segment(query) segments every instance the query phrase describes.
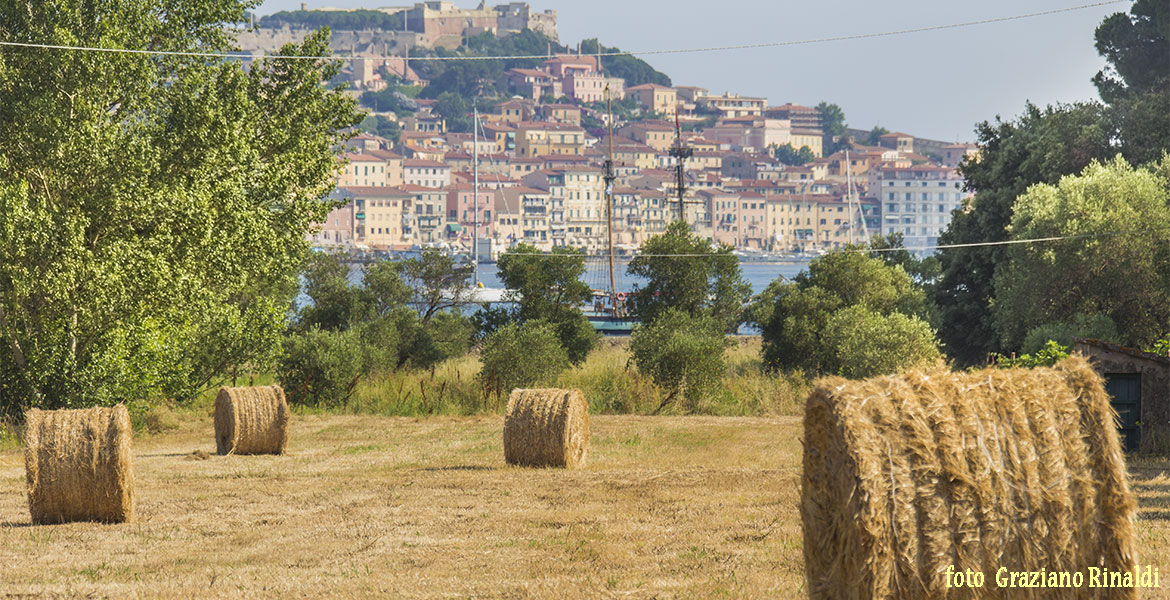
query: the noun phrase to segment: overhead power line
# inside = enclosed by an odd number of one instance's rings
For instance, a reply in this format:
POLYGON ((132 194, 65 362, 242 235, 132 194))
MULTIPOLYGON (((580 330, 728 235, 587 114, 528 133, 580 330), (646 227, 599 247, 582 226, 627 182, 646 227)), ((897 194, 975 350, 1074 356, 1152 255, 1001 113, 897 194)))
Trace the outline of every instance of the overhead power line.
MULTIPOLYGON (((593 53, 588 56, 612 57, 619 56, 643 56, 717 52, 795 46, 890 37, 992 24, 1055 15, 1122 3, 1131 0, 1107 0, 1101 2, 1010 16, 873 33, 857 34, 797 40, 688 48, 593 53)), ((253 55, 243 53, 170 51, 76 46, 0 41, 0 47, 10 47, 110 53, 254 60, 345 60, 349 61, 384 60, 389 57, 341 55, 319 56, 283 55, 275 54, 253 55)), ((433 56, 411 57, 410 61, 456 61, 546 59, 556 58, 556 54, 485 56, 433 56)))
MULTIPOLYGON (((1102 232, 1024 239, 936 245, 929 246, 883 248, 852 248, 837 250, 841 252, 862 253, 881 253, 905 251, 914 252, 949 249, 1002 246, 1041 243, 1078 239, 1137 235, 1137 234, 1168 231, 1170 227, 1161 227, 1137 230, 1102 232)), ((648 254, 634 253, 633 257, 700 257, 723 256, 714 252, 708 253, 648 254)), ((515 253, 514 253, 509 253, 508 256, 529 256, 555 258, 582 258, 580 254, 515 253)), ((602 258, 604 255, 584 255, 585 258, 602 258)))

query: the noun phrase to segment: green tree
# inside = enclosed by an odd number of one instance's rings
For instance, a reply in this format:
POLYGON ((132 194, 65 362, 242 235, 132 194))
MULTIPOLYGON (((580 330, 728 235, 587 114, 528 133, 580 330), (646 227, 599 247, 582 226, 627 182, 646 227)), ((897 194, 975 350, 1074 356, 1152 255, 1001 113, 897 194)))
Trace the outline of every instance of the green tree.
POLYGON ((1136 0, 1128 13, 1116 13, 1106 18, 1095 32, 1096 48, 1109 64, 1092 79, 1104 101, 1109 103, 1109 116, 1119 142, 1117 147, 1132 164, 1145 164, 1159 160, 1163 153, 1170 150, 1170 9, 1163 0, 1136 0))
POLYGON ((844 134, 847 126, 845 122, 845 115, 842 109, 837 105, 823 101, 818 104, 816 108, 821 118, 822 130, 824 134, 823 145, 823 155, 828 156, 847 146, 845 142, 839 141, 844 134))
POLYGON ((1152 91, 1166 91, 1166 85, 1170 78, 1170 9, 1161 0, 1138 0, 1133 3, 1129 14, 1116 13, 1106 18, 1098 27, 1095 33, 1095 47, 1109 64, 1092 78, 1103 100, 1111 103, 1134 94, 1140 94, 1152 91))
POLYGON ((470 132, 472 127, 472 119, 469 114, 472 109, 471 104, 461 95, 454 92, 444 92, 438 96, 433 110, 445 119, 448 129, 453 132, 470 132))
POLYGON ((643 242, 637 256, 629 262, 627 273, 647 280, 644 286, 636 285, 632 298, 632 314, 643 323, 649 323, 668 308, 676 308, 693 316, 708 315, 714 318, 724 331, 733 331, 741 322, 741 314, 751 292, 750 284, 743 278, 738 262, 729 245, 713 247, 711 243, 690 232, 686 223, 680 220, 669 225, 666 231, 643 242))
POLYGON ((395 80, 380 90, 363 92, 360 97, 360 104, 377 112, 391 112, 401 116, 411 114, 418 111, 418 104, 404 93, 402 88, 395 80))
POLYGON ((1120 342, 1133 347, 1147 347, 1170 326, 1170 247, 1164 243, 1170 227, 1170 183, 1148 170, 1136 170, 1119 157, 1107 163, 1093 163, 1079 175, 1065 176, 1055 185, 1035 185, 1016 201, 1011 227, 1011 239, 1074 237, 1054 242, 1012 245, 1007 252, 1008 262, 996 272, 994 313, 996 327, 1005 348, 1018 348, 1028 332, 1039 325, 1072 321, 1079 315, 1105 314, 1116 326, 1120 342))
POLYGON ((303 289, 310 302, 300 309, 297 321, 301 329, 316 328, 327 331, 338 331, 346 329, 352 324, 368 318, 368 303, 361 290, 349 282, 349 267, 346 263, 344 255, 331 253, 313 253, 306 262, 303 272, 304 282, 303 289))
POLYGON ((941 274, 941 265, 937 256, 931 255, 920 257, 904 248, 904 235, 900 232, 893 232, 884 236, 876 234, 871 237, 869 244, 871 251, 870 255, 881 260, 889 266, 901 266, 924 291, 930 296, 941 274))
MULTIPOLYGON (((237 62, 175 55, 117 54, 38 48, 5 48, 0 63, 0 245, 0 396, 4 411, 33 405, 51 408, 161 397, 190 398, 240 365, 266 363, 275 357, 286 309, 296 289, 296 274, 307 249, 305 233, 331 209, 322 199, 332 187, 337 160, 333 149, 359 120, 351 100, 320 85, 338 71, 335 62, 267 59, 244 68, 237 62)), ((230 0, 201 0, 182 7, 155 0, 102 2, 36 0, 0 5, 0 40, 149 51, 230 51, 230 34, 223 25, 242 22, 247 3, 230 0)), ((279 55, 320 56, 329 52, 327 30, 281 49, 279 55)))
POLYGON ((519 305, 519 318, 523 320, 534 320, 541 319, 554 322, 569 314, 580 313, 580 306, 588 303, 592 296, 590 288, 579 279, 585 273, 585 257, 583 251, 567 247, 556 247, 548 254, 543 254, 534 246, 521 242, 500 256, 497 263, 500 280, 508 290, 508 298, 519 305))
POLYGON ((398 123, 382 115, 370 115, 365 117, 359 126, 360 130, 366 133, 379 136, 387 139, 396 144, 400 140, 402 131, 398 123))
POLYGON ((437 314, 455 309, 460 309, 472 301, 473 293, 471 281, 474 268, 471 264, 458 264, 452 256, 435 249, 425 249, 419 257, 406 260, 401 264, 401 273, 405 278, 406 284, 412 291, 411 303, 415 305, 423 322, 428 322, 437 314))
POLYGON ((679 395, 685 400, 687 412, 694 411, 701 400, 718 388, 725 369, 723 354, 729 342, 722 329, 722 324, 709 315, 692 315, 676 308, 670 307, 661 312, 652 323, 637 326, 631 337, 630 347, 634 362, 639 371, 649 376, 668 393, 656 412, 660 411, 679 395))
POLYGON ((784 164, 792 166, 800 166, 812 161, 816 158, 813 152, 807 146, 803 146, 798 150, 794 148, 790 143, 785 145, 773 147, 772 156, 784 164))
POLYGON ((1034 353, 1041 350, 1050 342, 1055 342, 1063 346, 1071 347, 1077 338, 1094 339, 1116 343, 1120 342, 1116 324, 1106 315, 1098 313, 1090 315, 1080 314, 1076 315, 1070 320, 1036 326, 1027 332, 1019 350, 1024 353, 1034 353))
MULTIPOLYGON (((874 318, 868 314, 851 314, 847 323, 864 321, 869 328, 867 334, 856 339, 864 341, 873 339, 874 332, 901 332, 914 328, 929 327, 925 320, 930 315, 930 306, 923 292, 900 266, 888 266, 881 261, 858 252, 835 252, 811 261, 808 271, 799 274, 792 282, 780 284, 771 314, 762 331, 764 363, 770 369, 797 368, 816 373, 861 372, 864 363, 856 366, 842 363, 833 340, 827 339, 830 324, 839 310, 860 306, 887 322, 872 326, 874 318), (910 326, 902 319, 889 320, 895 313, 923 324, 910 326)), ((919 357, 913 348, 907 348, 906 360, 919 357)), ((858 350, 850 356, 864 358, 864 351, 858 350)), ((902 339, 920 339, 917 335, 908 335, 902 339)))
POLYGON ((580 280, 585 271, 585 256, 580 250, 566 247, 555 247, 550 254, 543 254, 534 246, 521 242, 500 256, 497 265, 500 279, 508 290, 508 298, 519 305, 514 317, 523 322, 541 320, 552 324, 573 362, 578 364, 596 345, 597 335, 579 308, 593 298, 590 288, 580 280))
MULTIPOLYGON (((977 129, 981 152, 978 160, 965 160, 960 167, 968 189, 977 194, 963 209, 953 213, 951 222, 939 240, 942 245, 1002 242, 1008 238, 1008 227, 1016 198, 1035 183, 1054 183, 1062 176, 1080 171, 1093 160, 1112 157, 1109 128, 1105 125, 1104 108, 1094 102, 1041 109, 1029 103, 1023 115, 1014 120, 981 123, 977 129)), ((949 356, 966 365, 983 364, 989 353, 1000 349, 991 311, 996 269, 1007 261, 1006 246, 943 248, 938 254, 942 272, 932 296, 940 311, 940 334, 949 356)))
POLYGON ((875 125, 866 139, 866 144, 872 146, 877 146, 880 144, 880 140, 883 135, 890 133, 890 131, 883 127, 875 125))
POLYGON ((482 366, 478 377, 483 384, 497 394, 504 395, 517 388, 535 387, 539 384, 551 384, 561 372, 569 366, 568 356, 560 341, 553 325, 545 321, 535 320, 520 324, 513 322, 499 328, 485 339, 482 354, 482 366))
POLYGON ((916 317, 895 312, 885 315, 860 304, 836 310, 826 320, 822 338, 826 346, 826 361, 822 366, 822 370, 850 378, 862 378, 892 373, 905 368, 924 365, 941 358, 935 333, 926 322, 916 317))
POLYGON ((393 363, 395 350, 398 346, 394 324, 391 320, 379 319, 342 331, 330 331, 313 328, 285 337, 283 353, 277 363, 276 376, 292 403, 319 406, 340 406, 346 404, 362 378, 379 366, 393 363))

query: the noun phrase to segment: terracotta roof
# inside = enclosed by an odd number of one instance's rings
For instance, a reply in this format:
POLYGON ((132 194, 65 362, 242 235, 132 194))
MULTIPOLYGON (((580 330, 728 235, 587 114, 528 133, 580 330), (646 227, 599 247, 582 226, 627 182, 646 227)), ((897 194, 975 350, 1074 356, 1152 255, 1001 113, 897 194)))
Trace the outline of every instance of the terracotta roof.
POLYGON ((403 186, 397 186, 406 191, 411 192, 444 192, 446 188, 434 188, 412 184, 404 184, 403 186))
POLYGON ((352 162, 376 162, 380 163, 385 161, 385 159, 377 157, 367 153, 362 154, 356 153, 345 153, 344 157, 352 162))
POLYGON ((406 159, 404 162, 404 166, 409 167, 438 167, 449 168, 449 166, 441 162, 422 159, 406 159))
POLYGON ((410 195, 407 192, 397 187, 381 186, 348 186, 339 188, 356 196, 380 196, 385 197, 410 195))
POLYGON ((632 87, 627 87, 626 90, 628 92, 634 91, 653 90, 674 90, 674 88, 669 87, 654 83, 647 83, 632 87))
POLYGON ((378 150, 370 150, 365 153, 380 159, 387 160, 398 160, 404 158, 400 155, 390 151, 378 150))

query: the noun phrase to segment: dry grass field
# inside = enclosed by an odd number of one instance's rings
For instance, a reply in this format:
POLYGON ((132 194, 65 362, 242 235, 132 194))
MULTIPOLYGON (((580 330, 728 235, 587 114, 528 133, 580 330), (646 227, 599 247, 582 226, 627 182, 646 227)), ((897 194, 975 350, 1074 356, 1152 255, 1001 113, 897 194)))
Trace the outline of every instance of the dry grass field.
MULTIPOLYGON (((434 417, 421 419, 363 416, 295 416, 287 457, 203 456, 215 450, 210 419, 189 423, 174 432, 135 439, 138 521, 130 524, 29 526, 22 455, 16 448, 0 452, 0 597, 223 598, 281 597, 514 598, 802 598, 802 547, 799 515, 800 421, 797 417, 758 418, 594 416, 591 464, 580 471, 520 469, 503 464, 501 417, 434 417)), ((1170 462, 1141 462, 1130 469, 1141 498, 1140 543, 1144 559, 1161 567, 1163 586, 1170 586, 1170 462)))

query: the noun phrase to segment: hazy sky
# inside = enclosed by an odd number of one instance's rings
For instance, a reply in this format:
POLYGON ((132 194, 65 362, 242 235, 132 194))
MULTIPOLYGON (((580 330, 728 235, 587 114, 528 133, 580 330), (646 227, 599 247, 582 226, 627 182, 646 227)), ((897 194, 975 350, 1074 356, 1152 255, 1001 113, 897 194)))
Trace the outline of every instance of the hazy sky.
MULTIPOLYGON (((973 141, 974 124, 998 115, 1009 117, 1019 114, 1027 100, 1040 105, 1097 98, 1090 78, 1105 65, 1094 49, 1093 32, 1106 15, 1129 10, 1129 1, 1060 14, 940 31, 881 38, 785 47, 642 57, 679 85, 696 85, 720 94, 725 91, 767 98, 771 105, 793 102, 812 106, 824 99, 842 106, 848 126, 867 129, 877 125, 923 137, 952 141, 973 141)), ((533 10, 556 9, 561 42, 573 46, 581 39, 598 37, 603 44, 631 51, 701 47, 798 40, 882 32, 1003 17, 1089 4, 1092 0, 983 0, 975 3, 950 0, 871 0, 767 1, 723 0, 716 2, 647 0, 531 0, 533 10)), ((386 5, 373 0, 308 0, 306 6, 373 7, 386 5)), ((257 11, 261 15, 300 8, 301 0, 266 0, 257 11)), ((459 6, 474 7, 474 0, 457 0, 459 6)), ((414 4, 407 0, 392 5, 414 4)))

